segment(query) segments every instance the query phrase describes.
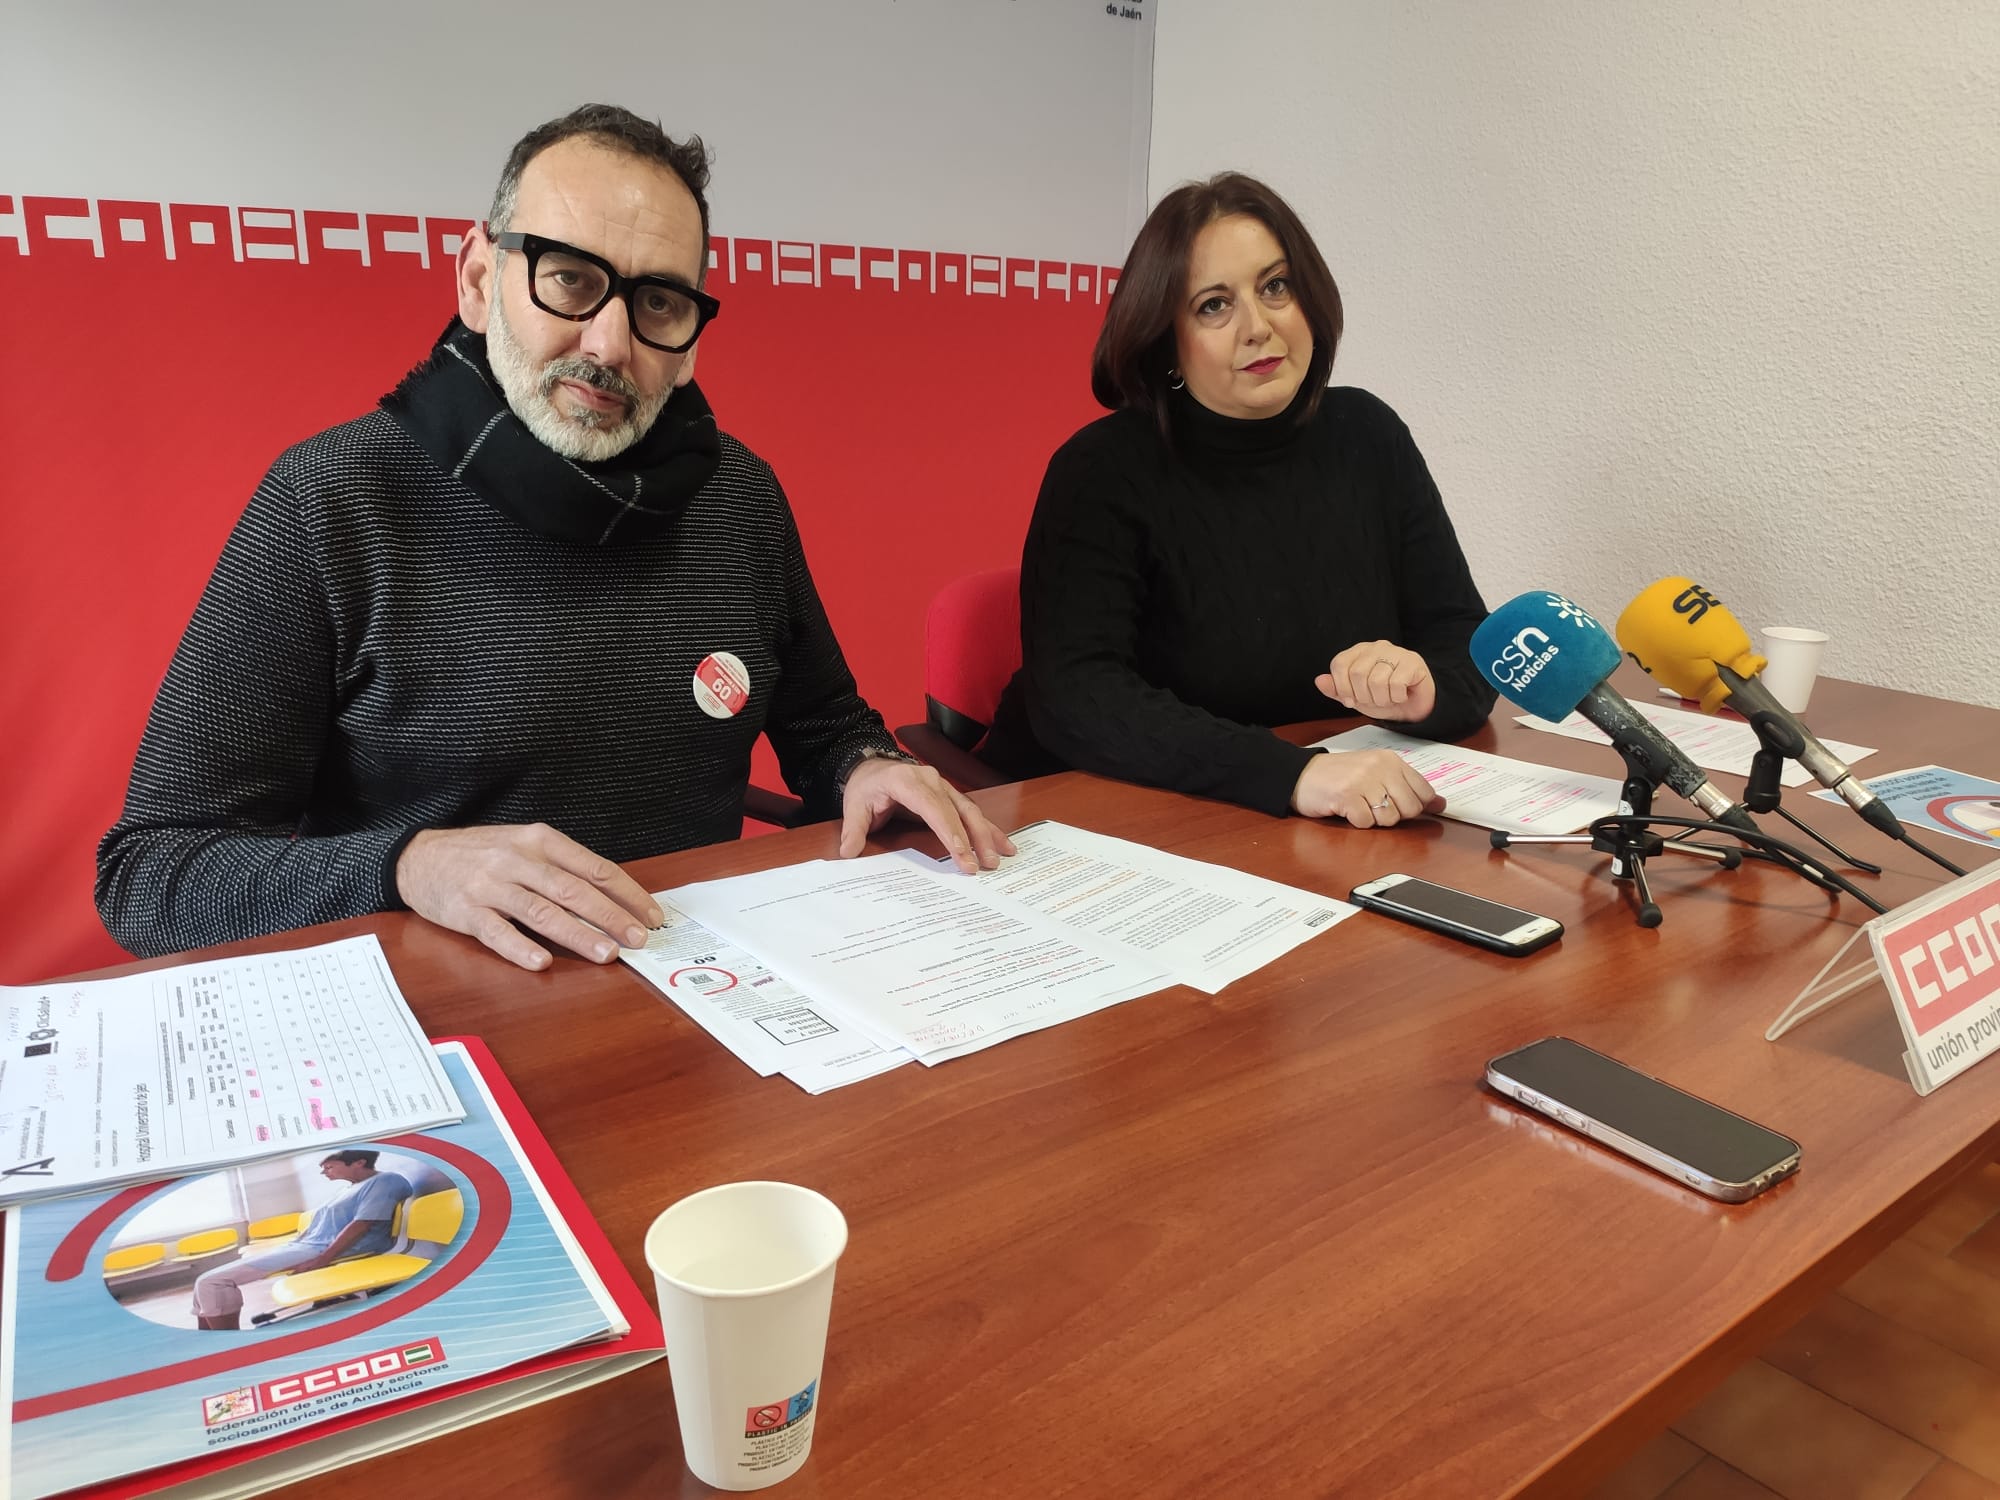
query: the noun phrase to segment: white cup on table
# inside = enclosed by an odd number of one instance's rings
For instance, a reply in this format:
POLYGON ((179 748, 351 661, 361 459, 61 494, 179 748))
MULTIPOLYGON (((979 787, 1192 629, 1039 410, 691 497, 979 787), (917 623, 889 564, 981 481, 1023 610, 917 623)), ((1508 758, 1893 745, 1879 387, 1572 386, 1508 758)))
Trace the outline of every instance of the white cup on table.
POLYGON ((718 1489, 740 1491, 769 1487, 798 1471, 809 1455, 816 1420, 836 1261, 847 1243, 847 1225, 838 1207, 816 1191, 778 1181, 729 1183, 692 1194, 660 1213, 647 1232, 644 1251, 655 1280, 685 1458, 696 1477, 718 1489))
POLYGON ((1809 704, 1824 648, 1829 638, 1825 632, 1805 628, 1780 626, 1761 629, 1762 649, 1768 664, 1759 676, 1783 707, 1795 714, 1805 712, 1809 704))

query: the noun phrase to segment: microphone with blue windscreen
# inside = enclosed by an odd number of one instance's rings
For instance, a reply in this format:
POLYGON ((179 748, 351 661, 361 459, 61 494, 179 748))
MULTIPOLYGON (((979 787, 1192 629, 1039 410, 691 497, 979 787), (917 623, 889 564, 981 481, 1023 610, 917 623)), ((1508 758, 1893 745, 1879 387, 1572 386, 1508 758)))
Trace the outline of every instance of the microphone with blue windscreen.
POLYGON ((1530 590, 1500 606, 1474 631, 1469 648, 1478 671, 1505 697, 1538 717, 1557 723, 1576 711, 1605 733, 1635 773, 1675 791, 1715 821, 1755 832, 1759 831, 1747 812, 1708 780, 1705 773, 1606 681, 1622 660, 1618 645, 1587 610, 1558 593, 1530 590))

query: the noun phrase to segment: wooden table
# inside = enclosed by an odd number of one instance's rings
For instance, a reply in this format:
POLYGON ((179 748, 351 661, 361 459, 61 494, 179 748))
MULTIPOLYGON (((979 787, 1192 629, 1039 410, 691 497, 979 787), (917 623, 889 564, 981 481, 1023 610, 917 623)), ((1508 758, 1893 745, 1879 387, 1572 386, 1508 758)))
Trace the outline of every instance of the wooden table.
MULTIPOLYGON (((628 971, 563 960, 541 976, 513 971, 460 938, 401 915, 344 923, 228 952, 373 931, 430 1030, 485 1036, 641 1285, 643 1228, 666 1203, 717 1181, 774 1176, 825 1191, 848 1215, 814 1457, 782 1490, 789 1497, 1464 1496, 1573 1493, 1608 1471, 1910 1222, 1933 1195, 2000 1145, 2000 1067, 1979 1068, 1920 1101, 1903 1078, 1898 1030, 1881 991, 1860 994, 1771 1045, 1762 1030, 1868 913, 1766 866, 1729 873, 1666 856, 1652 866, 1665 926, 1642 931, 1597 856, 1579 847, 1491 852, 1482 829, 1432 822, 1387 834, 1287 820, 1071 774, 980 794, 1000 822, 1060 819, 1332 894, 1399 868, 1559 917, 1569 930, 1558 947, 1515 961, 1363 913, 1214 997, 1173 989, 931 1069, 913 1065, 819 1098, 752 1074, 628 971), (1737 1208, 1710 1202, 1503 1103, 1479 1084, 1488 1057, 1550 1032, 1570 1035, 1797 1136, 1804 1169, 1764 1198, 1737 1208)), ((682 1466, 664 1361, 608 1385, 315 1481, 314 1494, 707 1494, 682 1466)), ((2000 773, 2000 713, 1822 680, 1810 718, 1822 734, 1879 746, 1872 772, 1928 762, 2000 773)), ((834 853, 831 825, 639 863, 650 890, 834 853)), ((1868 884, 1890 905, 1930 890, 1944 874, 1798 789, 1786 803, 1891 870, 1868 884)), ((1472 745, 1552 764, 1616 775, 1609 751, 1519 729, 1503 711, 1472 745)), ((1961 865, 1987 857, 1971 843, 1937 839, 1961 865)))

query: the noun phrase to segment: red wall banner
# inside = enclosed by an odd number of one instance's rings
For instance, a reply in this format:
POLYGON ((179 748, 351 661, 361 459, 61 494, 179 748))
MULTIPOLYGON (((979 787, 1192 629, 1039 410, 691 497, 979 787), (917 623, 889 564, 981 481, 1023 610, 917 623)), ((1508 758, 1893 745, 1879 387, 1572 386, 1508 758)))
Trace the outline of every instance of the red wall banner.
MULTIPOLYGON (((423 355, 454 309, 450 259, 466 220, 213 205, 0 195, 0 293, 8 307, 0 381, 0 472, 6 488, 6 659, 0 757, 8 856, 0 875, 0 981, 19 982, 124 958, 97 924, 90 900, 95 840, 114 819, 152 694, 225 536, 261 474, 284 446, 365 409, 423 355)), ((895 724, 921 717, 921 615, 932 591, 953 576, 1015 559, 1043 465, 1052 449, 1093 413, 1085 370, 1113 268, 967 252, 717 237, 710 283, 727 312, 703 341, 699 377, 724 426, 773 464, 796 509, 816 578, 865 695, 895 724)))
MULTIPOLYGON (((486 206, 510 144, 535 125, 591 99, 618 103, 708 143, 715 238, 709 285, 726 310, 702 339, 697 376, 723 427, 772 463, 796 511, 814 574, 860 685, 893 726, 921 717, 922 612, 943 581, 1015 562, 1046 458, 1097 409, 1087 393, 1087 360, 1118 261, 1143 211, 1150 124, 1151 26, 1146 0, 1019 0, 970 7, 922 0, 761 0, 756 7, 606 0, 555 25, 535 0, 490 0, 472 26, 458 9, 363 0, 337 7, 273 7, 247 0, 142 7, 79 0, 13 11, 0 26, 0 604, 0 984, 119 961, 91 903, 96 842, 115 819, 151 698, 222 544, 256 483, 283 448, 364 411, 424 357, 455 309, 451 265, 460 235, 486 206)), ((768 753, 756 780, 780 784, 768 753)))

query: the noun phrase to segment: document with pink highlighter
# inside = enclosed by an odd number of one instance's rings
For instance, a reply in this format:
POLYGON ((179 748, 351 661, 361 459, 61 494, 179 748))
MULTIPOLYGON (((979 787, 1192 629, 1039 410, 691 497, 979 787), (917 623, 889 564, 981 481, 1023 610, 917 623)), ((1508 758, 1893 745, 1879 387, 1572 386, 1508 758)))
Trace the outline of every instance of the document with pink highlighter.
POLYGON ((909 851, 844 861, 817 861, 657 893, 662 903, 688 924, 623 958, 759 1072, 779 1071, 813 1092, 880 1072, 912 1057, 930 1065, 1181 983, 1212 994, 1354 913, 1345 901, 1066 825, 1042 822, 1015 832, 1016 855, 977 877, 909 851), (744 996, 732 1007, 719 1003, 742 987, 745 967, 771 1001, 744 996), (797 1071, 782 1059, 791 1046, 802 1047, 797 1071), (704 965, 715 977, 702 985, 688 983, 704 965), (827 1067, 828 1050, 844 1060, 827 1067))
POLYGON ((1555 769, 1450 744, 1425 741, 1371 723, 1316 742, 1316 747, 1335 752, 1387 749, 1398 755, 1447 800, 1442 817, 1515 834, 1571 834, 1619 811, 1621 784, 1616 779, 1555 769))

